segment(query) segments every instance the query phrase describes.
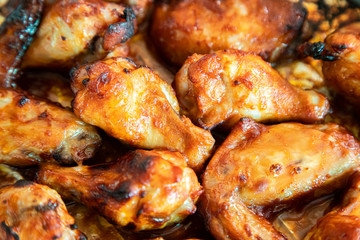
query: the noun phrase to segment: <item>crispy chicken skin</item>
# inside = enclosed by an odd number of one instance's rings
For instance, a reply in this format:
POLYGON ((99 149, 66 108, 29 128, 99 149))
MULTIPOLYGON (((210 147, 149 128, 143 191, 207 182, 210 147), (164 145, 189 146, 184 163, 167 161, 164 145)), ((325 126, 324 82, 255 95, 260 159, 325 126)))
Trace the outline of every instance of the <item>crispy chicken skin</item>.
POLYGON ((83 203, 88 206, 96 209, 109 220, 121 226, 125 226, 135 231, 162 228, 170 224, 178 222, 196 211, 195 203, 202 192, 202 189, 193 170, 187 167, 185 159, 179 152, 136 150, 122 157, 115 162, 91 166, 81 166, 69 168, 48 164, 41 167, 37 179, 41 183, 46 184, 57 190, 65 198, 70 198, 83 203))
POLYGON ((40 19, 43 6, 43 0, 24 0, 5 20, 0 27, 0 88, 8 88, 16 86, 14 81, 17 76, 22 59, 24 54, 31 42, 40 22, 40 19))
POLYGON ((182 113, 190 118, 195 122, 202 126, 210 129, 220 123, 227 128, 234 126, 242 117, 250 117, 260 122, 269 122, 298 121, 306 123, 310 123, 323 120, 329 108, 329 104, 325 96, 313 91, 304 91, 293 86, 279 75, 270 65, 259 57, 239 50, 223 50, 211 54, 203 55, 195 54, 188 58, 183 66, 176 75, 174 85, 177 96, 181 107, 182 113))
POLYGON ((341 205, 320 219, 319 219, 317 223, 306 236, 304 240, 339 240, 337 239, 349 240, 360 239, 360 171, 358 170, 351 176, 351 184, 345 195, 341 205))
POLYGON ((181 152, 187 157, 189 166, 196 171, 202 169, 205 161, 210 155, 214 144, 214 140, 210 132, 193 125, 189 119, 178 114, 179 108, 175 94, 171 86, 157 76, 153 71, 146 67, 139 67, 127 59, 123 58, 114 58, 82 66, 73 72, 72 89, 76 96, 73 102, 74 113, 86 122, 101 128, 110 135, 134 147, 150 149, 167 149, 181 152))
POLYGON ((39 67, 46 66, 59 68, 60 66, 71 67, 78 62, 86 61, 86 54, 95 55, 93 58, 97 60, 105 56, 107 52, 115 46, 128 40, 136 32, 136 20, 133 11, 122 4, 111 3, 100 0, 58 0, 46 11, 34 41, 30 47, 24 59, 23 67, 39 67))
POLYGON ((56 162, 67 164, 80 163, 84 160, 93 156, 95 151, 101 140, 94 127, 83 122, 79 119, 71 112, 51 103, 31 97, 17 91, 4 89, 0 91, 0 162, 5 163, 10 165, 21 166, 35 165, 45 161, 56 162))
POLYGON ((207 0, 172 0, 160 2, 155 8, 150 29, 151 37, 158 50, 168 59, 175 64, 180 65, 185 61, 187 57, 195 53, 204 54, 217 50, 234 48, 259 54, 268 60, 276 60, 290 42, 294 39, 301 27, 305 16, 305 11, 300 3, 293 3, 287 0, 280 1, 276 0, 254 0, 250 1, 242 0, 225 0, 221 1, 207 0))
POLYGON ((323 72, 326 82, 337 92, 344 97, 350 102, 360 107, 360 30, 360 22, 356 22, 339 29, 325 39, 325 47, 328 52, 327 54, 335 56, 336 60, 334 61, 323 61, 323 72))
POLYGON ((283 204, 306 194, 310 198, 309 194, 314 190, 314 196, 322 186, 327 189, 339 187, 344 178, 348 177, 351 173, 360 163, 360 144, 343 128, 336 124, 310 125, 303 125, 299 123, 285 123, 269 126, 259 124, 248 118, 243 118, 233 130, 217 151, 206 168, 203 178, 204 194, 203 211, 212 234, 218 239, 283 239, 282 235, 274 229, 270 223, 263 217, 259 207, 283 204))
POLYGON ((130 6, 134 10, 136 17, 137 21, 139 24, 145 21, 148 16, 152 8, 154 0, 110 0, 113 2, 118 2, 123 3, 130 6))
POLYGON ((19 180, 15 184, 0 189, 0 218, 0 239, 13 240, 21 239, 22 240, 32 239, 43 240, 51 240, 55 239, 62 240, 85 240, 86 238, 82 233, 75 229, 74 220, 68 213, 66 207, 59 194, 54 190, 46 186, 23 180, 19 180))

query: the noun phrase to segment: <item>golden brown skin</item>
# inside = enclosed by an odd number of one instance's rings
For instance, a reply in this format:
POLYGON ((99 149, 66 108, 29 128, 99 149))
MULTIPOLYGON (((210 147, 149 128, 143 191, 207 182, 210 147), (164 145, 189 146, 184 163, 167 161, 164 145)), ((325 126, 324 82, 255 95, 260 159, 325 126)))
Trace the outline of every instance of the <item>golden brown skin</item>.
POLYGON ((24 0, 5 20, 0 27, 0 88, 7 88, 14 87, 15 83, 14 81, 18 74, 20 65, 24 54, 31 42, 40 22, 40 19, 43 6, 43 0, 24 0))
POLYGON ((153 71, 146 67, 139 67, 127 59, 123 58, 113 58, 82 66, 73 73, 72 88, 75 95, 73 106, 75 114, 86 122, 101 128, 108 134, 134 147, 150 149, 167 149, 181 152, 187 157, 189 166, 197 171, 202 169, 205 161, 210 155, 214 144, 214 140, 210 132, 193 125, 189 119, 178 114, 179 109, 177 100, 173 90, 170 85, 160 79, 153 71))
POLYGON ((187 167, 185 159, 179 152, 136 150, 122 157, 113 163, 108 163, 91 166, 81 166, 69 168, 52 165, 44 165, 39 172, 37 178, 40 183, 46 184, 57 190, 64 197, 79 201, 90 207, 97 209, 100 213, 112 222, 135 231, 162 228, 167 225, 179 222, 189 215, 195 213, 196 209, 195 203, 202 192, 202 189, 193 170, 187 167))
POLYGON ((339 29, 325 39, 325 47, 329 54, 336 56, 336 61, 327 61, 323 62, 323 73, 326 81, 335 91, 346 98, 350 102, 360 107, 360 31, 360 22, 356 22, 339 29))
POLYGON ((339 239, 348 240, 360 239, 360 172, 356 171, 352 176, 351 186, 347 191, 345 195, 341 205, 334 210, 322 217, 306 236, 304 240, 335 240, 339 239))
POLYGON ((136 20, 133 11, 122 4, 111 3, 100 0, 59 0, 52 5, 45 14, 42 21, 33 43, 30 47, 25 57, 23 66, 28 67, 37 67, 48 66, 56 68, 63 67, 71 67, 78 62, 86 62, 100 59, 105 56, 107 52, 115 46, 128 40, 136 31, 136 20))
POLYGON ((331 191, 342 183, 344 178, 348 177, 360 163, 360 143, 343 128, 336 124, 310 125, 304 125, 297 123, 284 123, 277 125, 267 126, 257 123, 245 117, 239 122, 225 141, 216 152, 207 167, 203 177, 204 195, 203 209, 209 227, 213 235, 218 239, 277 239, 284 239, 262 215, 261 206, 286 206, 286 202, 301 197, 306 193, 309 199, 311 191, 317 194, 322 191, 314 191, 324 188, 331 191))
POLYGON ((19 92, 12 90, 0 90, 0 162, 10 165, 21 166, 35 165, 45 161, 56 162, 67 164, 82 163, 82 161, 93 156, 101 140, 95 128, 83 122, 79 119, 71 112, 51 103, 31 97, 19 92))
POLYGON ((0 218, 0 239, 9 240, 28 240, 32 239, 45 240, 51 240, 55 239, 62 240, 85 240, 86 238, 83 234, 76 229, 74 218, 68 214, 66 207, 59 194, 54 190, 46 186, 24 180, 20 180, 13 185, 5 187, 0 189, 0 218))
POLYGON ((134 11, 136 16, 137 21, 139 24, 145 21, 148 17, 153 5, 154 0, 110 0, 113 2, 118 2, 123 3, 130 6, 134 11))
POLYGON ((183 114, 189 117, 195 122, 204 127, 208 128, 212 128, 220 123, 227 128, 234 126, 242 117, 250 117, 259 122, 271 122, 298 121, 306 123, 310 123, 323 120, 329 108, 329 103, 324 95, 311 91, 304 91, 293 86, 279 75, 269 64, 257 56, 237 50, 225 50, 206 55, 201 55, 195 54, 187 59, 184 65, 176 75, 174 84, 183 114))
POLYGON ((221 1, 207 0, 172 0, 167 3, 166 2, 160 3, 156 6, 153 14, 150 32, 153 41, 161 53, 169 60, 173 63, 180 65, 185 61, 187 57, 195 53, 201 54, 205 54, 213 51, 232 48, 256 53, 268 60, 276 60, 279 56, 298 34, 304 20, 305 12, 300 3, 292 3, 287 0, 280 1, 276 0, 254 0, 250 1, 242 0, 225 0, 221 1))
POLYGON ((23 179, 22 175, 10 167, 4 164, 0 164, 0 188, 5 187, 3 186, 11 185, 15 183, 19 180, 23 179))

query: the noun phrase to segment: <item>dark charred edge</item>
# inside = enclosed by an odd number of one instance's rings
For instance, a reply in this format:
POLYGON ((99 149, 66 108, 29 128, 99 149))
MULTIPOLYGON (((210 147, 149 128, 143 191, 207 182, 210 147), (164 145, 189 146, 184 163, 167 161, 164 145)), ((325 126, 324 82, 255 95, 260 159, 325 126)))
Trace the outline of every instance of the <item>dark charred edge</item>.
POLYGON ((312 43, 307 42, 299 46, 298 51, 301 57, 307 57, 309 56, 314 58, 315 59, 326 61, 334 61, 340 58, 337 53, 334 53, 329 51, 325 49, 325 44, 324 42, 320 42, 312 43))
POLYGON ((20 188, 29 186, 34 185, 34 182, 26 180, 20 179, 22 180, 18 180, 13 186, 16 188, 20 188))
POLYGON ((124 43, 128 40, 135 34, 136 30, 136 19, 135 14, 131 7, 124 8, 123 15, 120 17, 124 20, 110 25, 106 31, 104 37, 103 48, 107 51, 109 50, 116 45, 121 44, 119 43, 124 43))
POLYGON ((37 212, 41 212, 44 213, 42 212, 52 211, 56 210, 58 208, 59 204, 58 202, 54 202, 50 200, 46 205, 40 205, 34 206, 34 208, 37 212))
POLYGON ((107 195, 112 198, 113 198, 118 201, 126 201, 126 200, 131 198, 134 194, 132 193, 130 188, 131 186, 131 181, 124 181, 119 184, 116 189, 113 190, 109 189, 103 184, 100 185, 99 188, 101 190, 107 195))
POLYGON ((41 15, 44 3, 43 0, 25 0, 8 16, 0 27, 0 46, 3 51, 0 54, 0 59, 5 60, 3 64, 0 64, 0 86, 7 88, 16 87, 15 81, 18 75, 21 62, 24 55, 27 49, 31 43, 40 23, 41 15))
POLYGON ((18 240, 20 239, 17 233, 9 226, 4 222, 6 221, 2 221, 1 224, 1 228, 5 231, 7 238, 5 238, 9 240, 11 239, 18 240))
POLYGON ((147 170, 154 158, 157 158, 154 156, 145 154, 145 155, 140 152, 134 151, 128 155, 129 163, 129 167, 133 170, 138 170, 139 173, 146 172, 147 170))
POLYGON ((22 96, 19 100, 17 104, 19 107, 23 107, 26 103, 30 101, 26 96, 22 96))

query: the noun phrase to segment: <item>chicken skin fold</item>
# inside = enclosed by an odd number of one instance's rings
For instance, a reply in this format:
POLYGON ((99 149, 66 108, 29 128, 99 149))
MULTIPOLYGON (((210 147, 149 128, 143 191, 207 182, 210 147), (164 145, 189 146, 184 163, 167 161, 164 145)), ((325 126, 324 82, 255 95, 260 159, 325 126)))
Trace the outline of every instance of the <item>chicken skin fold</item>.
POLYGON ((101 140, 95 128, 83 122, 79 119, 71 112, 49 102, 31 97, 17 91, 0 89, 0 163, 4 163, 15 166, 24 166, 35 165, 44 162, 58 162, 66 164, 82 163, 82 161, 93 156, 101 140))
POLYGON ((33 39, 33 35, 36 33, 40 20, 41 14, 43 7, 43 0, 24 0, 5 20, 0 27, 0 88, 8 88, 16 86, 15 80, 18 74, 22 59, 25 52, 33 39))
POLYGON ((181 107, 181 113, 187 116, 200 126, 210 129, 219 124, 227 128, 234 126, 242 117, 250 117, 259 122, 272 122, 295 121, 306 123, 313 123, 323 120, 329 109, 329 103, 325 96, 314 91, 305 91, 295 87, 283 78, 266 62, 259 57, 239 50, 222 50, 211 54, 203 55, 195 54, 188 58, 175 77, 174 87, 181 107))
POLYGON ((360 163, 360 143, 342 127, 333 123, 318 125, 303 125, 299 123, 285 123, 269 126, 262 125, 244 117, 233 130, 225 141, 218 149, 208 165, 203 176, 204 195, 202 208, 212 234, 218 239, 284 239, 281 233, 275 230, 271 224, 263 217, 265 213, 261 209, 265 206, 286 206, 291 200, 300 199, 306 194, 308 200, 318 195, 322 191, 331 191, 339 187, 360 163))
POLYGON ((182 152, 187 158, 189 166, 197 171, 202 169, 205 161, 210 155, 214 144, 214 140, 210 132, 196 126, 187 118, 178 114, 179 108, 175 94, 171 86, 157 76, 152 70, 143 66, 139 67, 126 58, 113 58, 82 66, 72 73, 72 87, 75 97, 73 104, 73 108, 76 115, 86 122, 101 128, 108 134, 119 139, 125 143, 138 148, 153 149, 165 149, 182 152))
POLYGON ((0 188, 0 218, 0 239, 13 240, 29 240, 33 239, 42 240, 51 240, 55 239, 62 240, 86 240, 86 237, 76 229, 74 218, 68 214, 66 207, 59 194, 54 190, 46 186, 23 180, 19 180, 15 184, 6 187, 0 188))
POLYGON ((33 43, 25 56, 23 64, 24 67, 37 67, 70 68, 77 64, 97 60, 102 58, 115 46, 124 42, 134 35, 136 28, 136 21, 134 13, 131 8, 127 8, 126 5, 108 2, 100 0, 59 0, 54 3, 45 13, 42 21, 33 43))
POLYGON ((179 222, 189 215, 195 213, 196 209, 195 203, 202 192, 202 189, 193 170, 187 167, 185 159, 179 152, 136 150, 122 157, 115 162, 96 165, 92 166, 64 167, 48 164, 43 165, 37 175, 37 181, 55 189, 65 198, 73 199, 97 210, 111 222, 135 231, 162 228, 170 224, 179 222))
POLYGON ((347 239, 360 239, 360 172, 358 168, 357 170, 351 177, 351 184, 345 195, 341 205, 337 207, 333 210, 320 219, 319 219, 317 223, 310 231, 306 236, 304 240, 320 240, 324 239, 328 240, 347 239))
POLYGON ((185 61, 187 57, 195 53, 204 54, 223 49, 237 49, 252 52, 259 54, 267 60, 276 60, 297 35, 302 26, 306 11, 301 5, 301 3, 296 3, 286 0, 281 1, 275 0, 254 0, 250 1, 242 0, 224 0, 220 1, 208 0, 171 0, 169 1, 162 1, 155 7, 150 28, 150 35, 159 52, 174 64, 181 65, 185 61))

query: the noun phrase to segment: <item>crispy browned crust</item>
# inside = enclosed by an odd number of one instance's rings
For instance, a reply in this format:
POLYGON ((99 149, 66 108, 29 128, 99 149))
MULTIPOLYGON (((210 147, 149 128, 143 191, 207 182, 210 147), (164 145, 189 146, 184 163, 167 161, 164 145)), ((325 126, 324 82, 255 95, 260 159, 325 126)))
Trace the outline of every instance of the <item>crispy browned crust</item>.
POLYGON ((43 165, 38 175, 38 181, 55 189, 64 197, 73 199, 97 210, 110 221, 118 225, 137 231, 141 230, 162 228, 167 225, 179 222, 196 211, 195 203, 202 192, 202 189, 193 170, 187 167, 185 159, 179 152, 137 150, 119 158, 116 162, 91 166, 82 166, 69 168, 52 165, 43 165))
POLYGON ((21 166, 35 165, 45 161, 56 162, 67 164, 82 163, 82 161, 93 156, 101 141, 100 137, 97 133, 95 128, 81 121, 71 112, 51 103, 31 97, 26 94, 11 90, 0 90, 0 162, 5 163, 10 165, 21 166))
POLYGON ((270 223, 262 216, 261 207, 288 202, 293 199, 302 197, 306 193, 320 189, 333 189, 339 186, 354 170, 360 163, 360 143, 343 128, 336 124, 310 125, 304 125, 297 123, 284 123, 270 126, 266 126, 245 118, 241 120, 215 154, 208 165, 203 177, 204 195, 202 209, 207 220, 208 225, 213 235, 218 239, 283 239, 282 235, 274 229, 270 223))
POLYGON ((33 39, 33 35, 35 34, 40 23, 40 19, 43 6, 43 0, 24 0, 6 19, 0 27, 0 87, 4 88, 14 87, 15 83, 14 81, 19 73, 19 69, 23 56, 33 39))
POLYGON ((202 169, 206 160, 210 155, 215 141, 210 132, 193 125, 189 119, 178 114, 179 108, 177 100, 173 90, 166 82, 162 80, 151 70, 147 67, 137 66, 129 60, 124 58, 113 58, 82 66, 73 72, 72 88, 75 95, 73 105, 74 113, 86 122, 101 128, 107 133, 125 143, 135 147, 149 149, 167 149, 181 152, 187 157, 189 166, 197 171, 202 169))
POLYGON ((174 85, 177 96, 181 107, 182 113, 203 127, 212 128, 219 124, 228 128, 232 127, 243 117, 249 117, 259 122, 273 122, 296 121, 306 123, 313 123, 323 120, 329 109, 329 103, 325 96, 314 91, 304 91, 295 87, 280 76, 278 72, 258 56, 238 50, 222 50, 211 54, 203 55, 195 54, 188 58, 183 66, 176 75, 174 85))
POLYGON ((186 57, 195 53, 204 54, 218 50, 234 48, 253 52, 259 54, 267 60, 276 60, 285 48, 297 35, 302 25, 305 16, 305 12, 300 3, 292 3, 287 0, 280 1, 276 0, 225 0, 221 1, 207 0, 185 0, 179 1, 175 0, 173 1, 166 1, 157 5, 153 13, 150 34, 157 48, 167 59, 176 64, 180 65, 185 61, 186 57))
POLYGON ((338 93, 343 96, 352 103, 360 107, 360 22, 356 22, 339 29, 325 39, 325 47, 327 51, 336 56, 335 61, 327 61, 323 63, 323 72, 326 82, 338 93))
POLYGON ((5 187, 0 189, 0 238, 8 240, 28 239, 51 240, 55 239, 64 240, 85 240, 86 238, 81 232, 76 229, 74 218, 68 214, 66 207, 59 194, 54 190, 46 186, 23 180, 19 180, 13 185, 5 187))

